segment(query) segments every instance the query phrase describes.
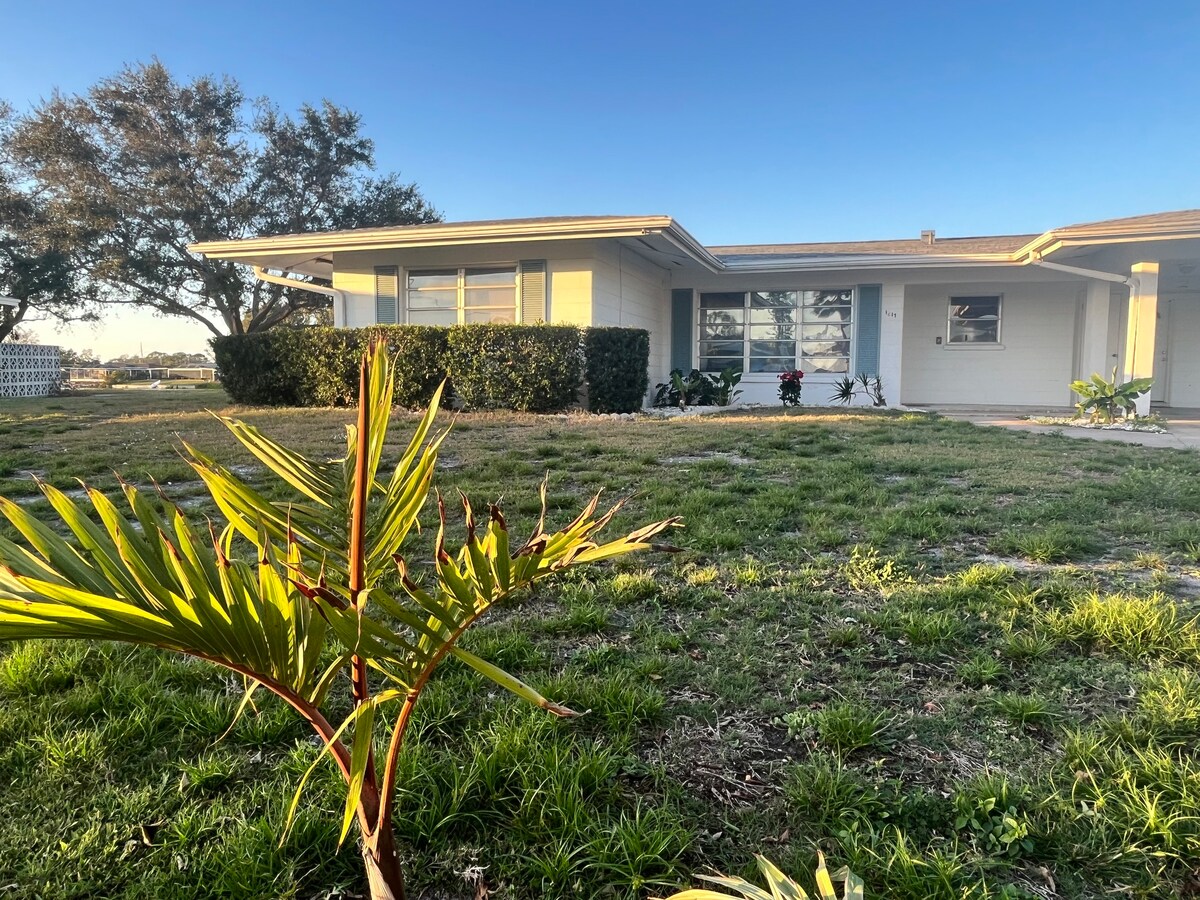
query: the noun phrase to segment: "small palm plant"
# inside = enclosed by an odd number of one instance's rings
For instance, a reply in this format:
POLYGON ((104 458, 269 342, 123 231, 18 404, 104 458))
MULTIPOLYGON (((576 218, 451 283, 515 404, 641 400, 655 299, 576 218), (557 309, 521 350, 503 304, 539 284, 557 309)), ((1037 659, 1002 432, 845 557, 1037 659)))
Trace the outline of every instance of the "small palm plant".
MULTIPOLYGON (((278 444, 243 422, 222 419, 232 433, 266 468, 299 495, 292 502, 273 502, 219 463, 185 443, 185 453, 228 523, 221 531, 195 525, 178 506, 156 503, 131 484, 121 485, 129 513, 95 489, 88 489, 89 511, 49 484, 41 486, 69 539, 2 497, 0 510, 24 540, 24 546, 0 536, 0 639, 45 638, 124 641, 180 652, 220 665, 247 678, 246 702, 260 686, 279 696, 313 727, 325 746, 313 766, 329 753, 347 785, 341 841, 357 822, 370 894, 376 900, 403 898, 405 889, 391 825, 399 757, 412 712, 436 667, 452 655, 498 685, 560 717, 576 715, 511 675, 456 645, 460 636, 497 602, 541 579, 569 568, 658 547, 652 541, 679 520, 660 521, 604 544, 595 539, 619 506, 597 517, 597 498, 561 531, 545 532, 545 484, 542 517, 529 540, 513 550, 504 516, 494 504, 482 524, 463 495, 466 537, 457 554, 447 550, 446 507, 438 497, 438 528, 431 567, 419 576, 401 551, 429 495, 437 454, 447 432, 432 434, 440 390, 390 474, 380 471, 394 383, 385 347, 374 344, 361 362, 358 425, 348 427, 347 456, 335 461, 314 461, 278 444)), ((299 784, 289 817, 293 814, 311 767, 299 784)))
MULTIPOLYGON (((808 900, 809 895, 798 882, 789 877, 763 856, 756 854, 756 861, 767 886, 766 890, 740 878, 725 876, 697 876, 704 880, 738 893, 729 893, 703 888, 692 888, 672 895, 666 900, 808 900)), ((826 867, 823 855, 818 852, 818 865, 814 877, 817 900, 839 900, 833 884, 835 879, 843 881, 843 894, 841 900, 864 900, 864 885, 862 880, 845 868, 831 877, 826 867)))

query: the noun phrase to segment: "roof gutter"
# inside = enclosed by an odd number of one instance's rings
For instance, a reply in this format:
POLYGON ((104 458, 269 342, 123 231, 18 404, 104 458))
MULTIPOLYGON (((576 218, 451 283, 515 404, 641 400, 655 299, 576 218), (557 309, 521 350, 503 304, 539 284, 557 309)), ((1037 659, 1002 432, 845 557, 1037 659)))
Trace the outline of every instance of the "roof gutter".
POLYGON ((1123 284, 1132 287, 1136 287, 1136 276, 1126 276, 1101 270, 1096 270, 1042 260, 1041 254, 1032 250, 1022 264, 1030 264, 1044 268, 1093 279, 1123 284))
POLYGON ((286 277, 269 274, 261 267, 256 265, 251 267, 255 278, 263 282, 304 290, 332 297, 340 308, 340 319, 344 327, 346 322, 347 302, 345 291, 338 289, 294 280, 286 277))

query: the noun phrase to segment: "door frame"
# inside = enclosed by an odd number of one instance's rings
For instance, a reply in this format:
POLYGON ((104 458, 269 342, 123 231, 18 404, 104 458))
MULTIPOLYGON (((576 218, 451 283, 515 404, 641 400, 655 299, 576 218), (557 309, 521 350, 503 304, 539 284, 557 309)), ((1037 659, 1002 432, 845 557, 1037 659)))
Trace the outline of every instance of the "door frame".
POLYGON ((1151 390, 1151 404, 1163 406, 1170 405, 1170 322, 1173 297, 1160 295, 1156 307, 1156 317, 1153 374, 1153 384, 1151 390))

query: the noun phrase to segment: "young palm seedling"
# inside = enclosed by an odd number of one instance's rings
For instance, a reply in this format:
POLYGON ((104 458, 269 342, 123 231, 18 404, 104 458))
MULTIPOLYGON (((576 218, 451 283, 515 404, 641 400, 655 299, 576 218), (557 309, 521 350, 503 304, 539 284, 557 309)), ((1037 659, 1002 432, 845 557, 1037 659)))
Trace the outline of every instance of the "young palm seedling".
MULTIPOLYGON (((701 879, 727 889, 731 892, 702 888, 689 889, 672 895, 666 900, 808 900, 809 895, 799 883, 784 873, 762 855, 756 855, 756 862, 768 888, 764 889, 752 883, 738 877, 700 875, 701 879)), ((844 882, 841 900, 864 900, 864 885, 862 880, 845 868, 831 876, 827 869, 823 855, 818 851, 818 865, 814 876, 817 900, 840 900, 833 884, 835 880, 844 882)))
MULTIPOLYGON (((122 486, 129 513, 97 490, 87 489, 90 512, 50 484, 41 487, 70 539, 2 497, 0 510, 23 539, 24 546, 0 537, 0 639, 45 638, 124 641, 189 654, 241 674, 249 685, 243 706, 259 686, 279 696, 315 729, 328 753, 347 785, 341 839, 357 824, 372 899, 403 898, 403 879, 393 837, 392 816, 401 746, 414 708, 437 666, 452 655, 498 685, 558 716, 575 715, 506 672, 457 646, 459 637, 497 602, 541 579, 572 567, 658 547, 653 540, 679 521, 660 521, 604 544, 596 539, 620 506, 596 517, 596 498, 562 531, 545 531, 545 486, 542 517, 529 540, 513 550, 504 516, 494 504, 482 524, 464 495, 465 541, 453 555, 447 547, 445 506, 438 497, 439 524, 430 568, 419 578, 402 549, 430 493, 437 452, 447 433, 431 434, 440 397, 436 396, 392 472, 380 471, 394 383, 386 348, 376 344, 362 359, 357 426, 349 427, 346 457, 333 461, 314 461, 274 442, 241 421, 223 420, 231 432, 265 467, 299 495, 291 502, 273 502, 219 463, 186 444, 185 453, 228 523, 220 532, 196 526, 179 507, 157 504, 129 483, 122 486)), ((307 773, 291 803, 294 814, 307 773)))

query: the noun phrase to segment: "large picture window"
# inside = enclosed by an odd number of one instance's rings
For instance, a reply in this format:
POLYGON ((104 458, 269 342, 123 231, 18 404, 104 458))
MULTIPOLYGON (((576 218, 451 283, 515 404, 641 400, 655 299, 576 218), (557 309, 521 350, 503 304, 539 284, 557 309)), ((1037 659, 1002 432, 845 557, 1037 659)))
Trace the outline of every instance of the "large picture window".
POLYGON ((513 266, 426 270, 412 270, 407 273, 406 303, 409 324, 444 325, 483 323, 510 323, 516 321, 516 297, 517 269, 513 266))
POLYGON ((1000 330, 1002 298, 998 295, 951 297, 949 302, 948 333, 947 339, 949 344, 980 343, 998 344, 1000 340, 1000 330))
POLYGON ((776 373, 800 367, 806 373, 848 374, 850 367, 853 292, 850 288, 829 290, 726 292, 701 293, 699 301, 699 369, 706 372, 719 372, 728 367, 751 373, 776 373))

